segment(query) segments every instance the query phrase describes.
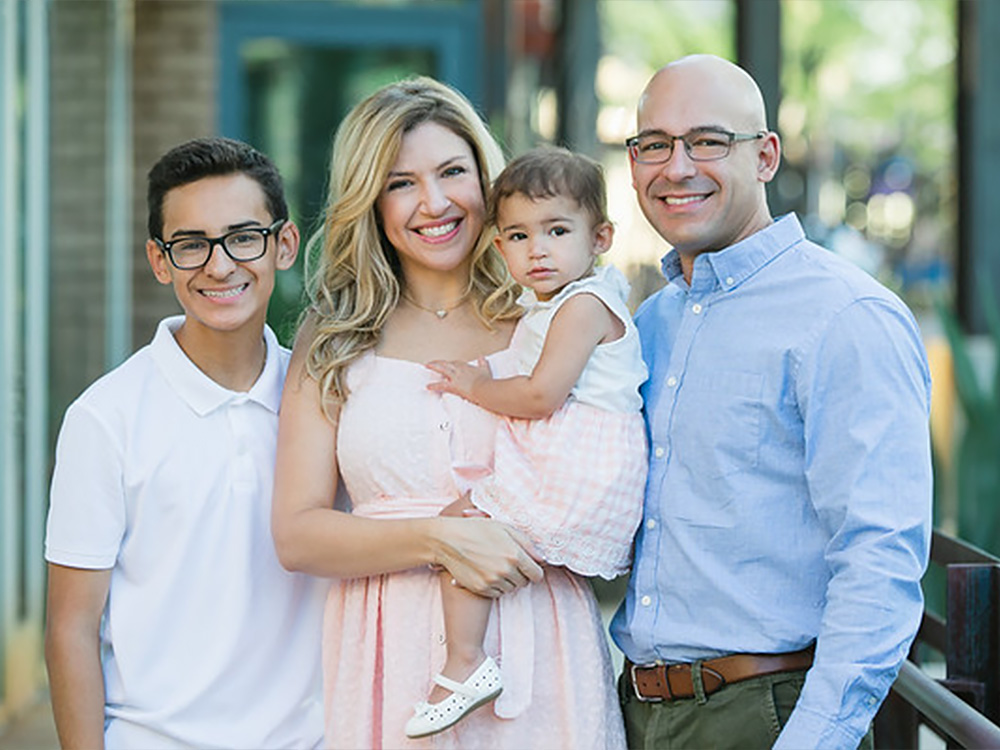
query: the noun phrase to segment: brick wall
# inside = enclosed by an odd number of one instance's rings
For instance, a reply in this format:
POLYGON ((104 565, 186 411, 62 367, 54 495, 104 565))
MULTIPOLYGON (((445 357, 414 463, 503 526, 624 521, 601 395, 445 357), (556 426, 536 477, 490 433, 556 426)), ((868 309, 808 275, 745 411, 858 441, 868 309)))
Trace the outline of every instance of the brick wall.
POLYGON ((134 343, 137 348, 150 339, 161 317, 180 311, 170 287, 160 286, 151 273, 142 248, 147 237, 145 192, 147 171, 165 151, 184 140, 215 134, 217 118, 216 85, 217 5, 205 0, 139 0, 135 5, 135 34, 133 80, 134 176, 133 233, 139 258, 134 267, 134 343))
MULTIPOLYGON (((68 403, 104 371, 106 212, 106 167, 108 102, 113 4, 105 0, 53 0, 51 18, 51 274, 51 414, 55 430, 68 403)), ((212 0, 138 0, 134 2, 133 91, 133 177, 131 245, 134 249, 133 282, 133 350, 149 341, 160 317, 180 311, 170 288, 158 284, 149 269, 144 250, 146 235, 145 181, 148 170, 164 151, 185 139, 214 133, 216 120, 216 81, 217 5, 212 0)))
POLYGON ((109 3, 93 0, 57 0, 52 4, 50 52, 51 98, 51 292, 51 326, 50 353, 53 421, 58 424, 65 406, 92 380, 102 373, 104 367, 105 179, 105 132, 109 55, 109 3))

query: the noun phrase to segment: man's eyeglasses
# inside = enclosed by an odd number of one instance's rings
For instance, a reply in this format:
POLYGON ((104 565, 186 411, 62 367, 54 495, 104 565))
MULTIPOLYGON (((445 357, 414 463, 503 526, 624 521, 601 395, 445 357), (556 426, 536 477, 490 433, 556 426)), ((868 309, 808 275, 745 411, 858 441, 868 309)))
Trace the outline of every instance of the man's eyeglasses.
POLYGON ((689 158, 694 161, 710 161, 722 159, 728 156, 734 143, 744 141, 758 140, 766 136, 766 130, 751 134, 737 133, 717 128, 704 128, 691 131, 683 135, 677 136, 659 132, 652 132, 631 137, 624 142, 633 161, 642 164, 661 164, 669 161, 673 153, 675 142, 681 141, 689 158))
POLYGON ((266 253, 267 237, 278 232, 287 219, 279 219, 267 227, 247 227, 231 231, 219 237, 212 238, 196 236, 184 237, 166 243, 159 238, 153 239, 166 254, 174 266, 181 270, 195 270, 207 264, 216 245, 221 246, 224 252, 235 262, 249 262, 261 257, 266 253))

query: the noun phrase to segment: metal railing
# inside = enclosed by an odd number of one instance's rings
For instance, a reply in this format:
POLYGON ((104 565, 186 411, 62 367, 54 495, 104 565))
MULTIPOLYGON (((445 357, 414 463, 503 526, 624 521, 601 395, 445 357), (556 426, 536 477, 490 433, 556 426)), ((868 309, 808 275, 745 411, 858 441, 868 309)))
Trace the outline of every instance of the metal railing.
POLYGON ((1000 589, 1000 559, 936 530, 932 539, 931 562, 944 570, 946 581, 946 618, 927 610, 911 654, 914 660, 925 645, 945 655, 946 673, 945 679, 933 679, 912 660, 905 662, 893 687, 875 722, 875 745, 880 748, 917 748, 919 726, 924 725, 949 742, 947 747, 1000 748, 1000 589))

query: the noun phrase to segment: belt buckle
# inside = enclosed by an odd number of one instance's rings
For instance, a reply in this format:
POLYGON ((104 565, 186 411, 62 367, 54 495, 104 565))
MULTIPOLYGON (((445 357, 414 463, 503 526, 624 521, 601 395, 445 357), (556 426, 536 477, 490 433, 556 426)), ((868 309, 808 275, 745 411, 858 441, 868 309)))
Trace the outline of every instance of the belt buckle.
MULTIPOLYGON (((645 697, 639 690, 637 680, 637 670, 641 667, 633 662, 630 666, 630 677, 634 693, 637 699, 641 702, 656 703, 662 702, 666 699, 662 697, 645 697)), ((669 683, 666 673, 666 667, 664 667, 664 679, 668 695, 671 689, 669 683)))

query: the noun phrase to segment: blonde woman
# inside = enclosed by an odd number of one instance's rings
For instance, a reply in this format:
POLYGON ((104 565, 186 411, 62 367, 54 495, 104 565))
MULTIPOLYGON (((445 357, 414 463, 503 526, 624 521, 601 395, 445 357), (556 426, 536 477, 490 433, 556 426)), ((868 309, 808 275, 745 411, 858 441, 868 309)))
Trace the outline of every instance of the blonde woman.
POLYGON ((623 732, 599 615, 589 583, 563 568, 538 566, 519 533, 490 519, 448 517, 477 471, 491 463, 496 417, 467 402, 426 388, 436 376, 423 365, 435 359, 473 361, 505 351, 518 315, 517 293, 485 225, 485 193, 503 164, 499 148, 467 100, 451 88, 425 77, 386 86, 352 109, 335 136, 325 227, 314 242, 320 258, 311 283, 312 306, 297 339, 281 408, 273 528, 278 554, 287 568, 333 578, 323 632, 327 744, 344 748, 455 747, 624 747, 623 732), (446 641, 437 568, 458 586, 500 600, 491 617, 486 647, 503 677, 503 693, 492 703, 489 684, 446 689, 439 683, 446 641), (446 700, 486 704, 453 728, 427 739, 407 740, 403 729, 415 705, 435 683, 446 700), (351 497, 349 512, 333 508, 341 485, 351 497))

